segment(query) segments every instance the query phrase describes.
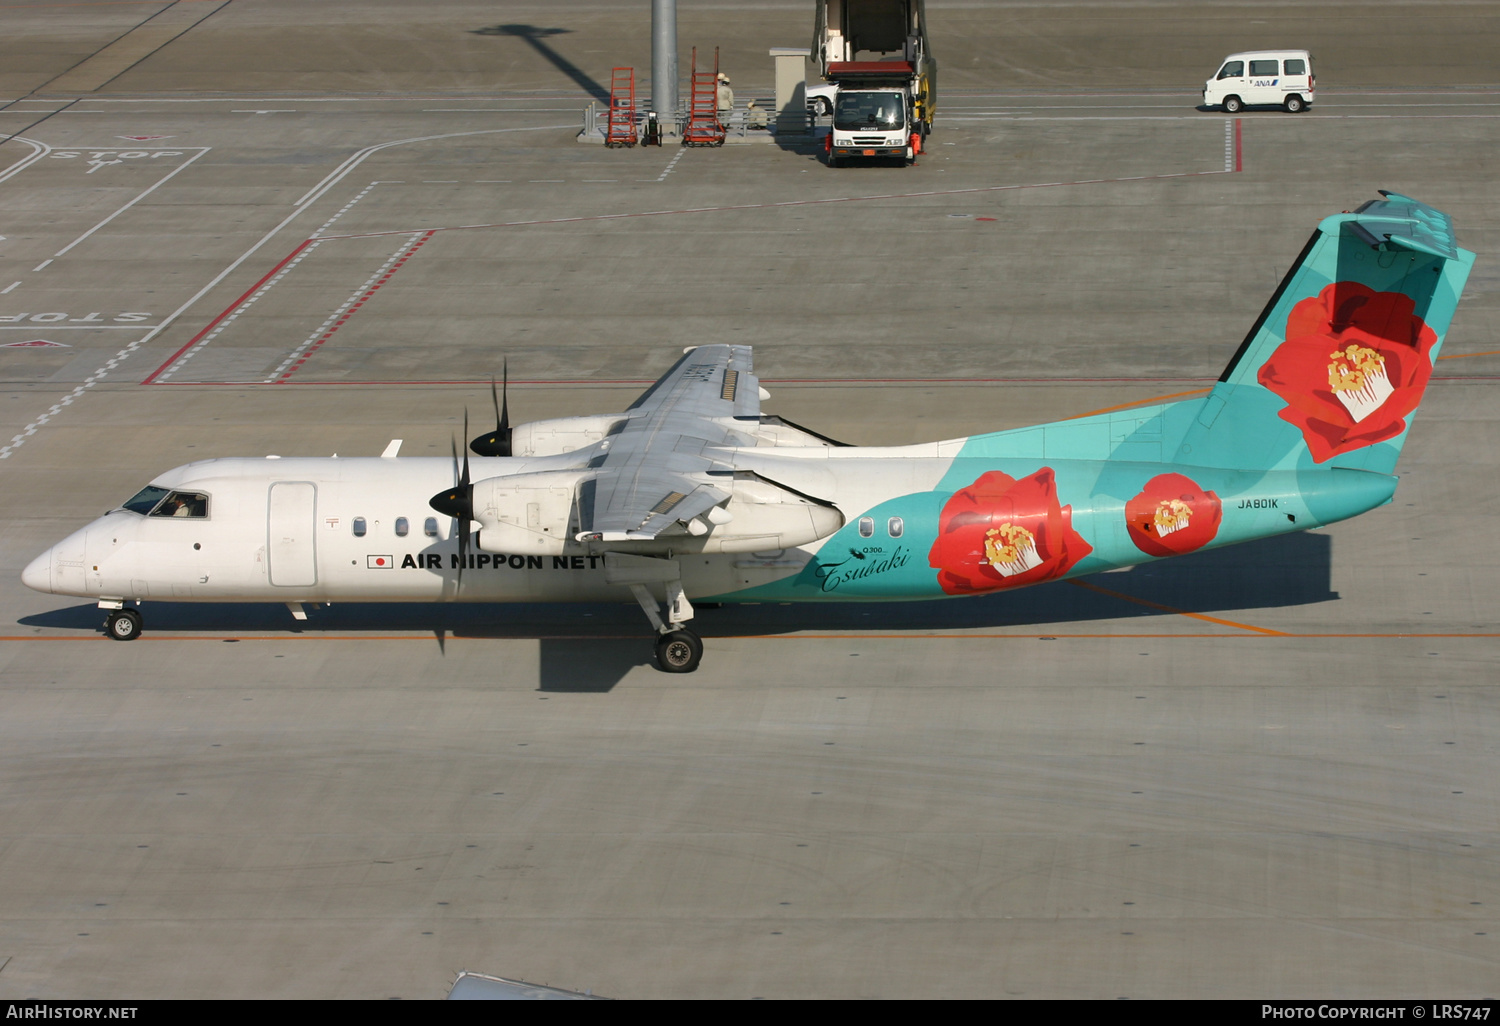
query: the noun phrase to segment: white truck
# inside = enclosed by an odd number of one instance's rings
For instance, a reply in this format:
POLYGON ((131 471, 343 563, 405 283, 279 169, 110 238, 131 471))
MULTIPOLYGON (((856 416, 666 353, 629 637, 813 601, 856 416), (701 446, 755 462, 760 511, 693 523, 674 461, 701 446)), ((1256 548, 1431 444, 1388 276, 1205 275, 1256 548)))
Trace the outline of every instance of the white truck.
POLYGON ((934 121, 937 66, 929 51, 925 20, 925 0, 817 0, 813 55, 825 80, 837 86, 832 105, 833 124, 824 144, 830 166, 861 159, 898 158, 912 164, 919 155, 934 121))

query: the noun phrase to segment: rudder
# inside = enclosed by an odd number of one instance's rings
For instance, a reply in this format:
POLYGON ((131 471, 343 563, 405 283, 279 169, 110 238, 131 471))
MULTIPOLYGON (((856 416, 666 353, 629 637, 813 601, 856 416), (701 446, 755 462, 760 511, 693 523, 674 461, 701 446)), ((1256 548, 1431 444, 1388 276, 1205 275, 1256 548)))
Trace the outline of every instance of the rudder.
POLYGON ((1411 198, 1382 190, 1384 198, 1321 222, 1183 435, 1176 457, 1182 463, 1243 469, 1288 469, 1318 465, 1391 472, 1444 340, 1475 256, 1457 247, 1449 216, 1411 198))

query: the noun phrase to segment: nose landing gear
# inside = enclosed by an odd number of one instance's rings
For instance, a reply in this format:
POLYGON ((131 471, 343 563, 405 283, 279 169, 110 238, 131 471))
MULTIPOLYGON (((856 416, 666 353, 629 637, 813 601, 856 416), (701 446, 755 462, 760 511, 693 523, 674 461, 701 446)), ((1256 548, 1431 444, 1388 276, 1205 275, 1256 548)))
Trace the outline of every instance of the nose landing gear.
POLYGON ((126 608, 110 611, 105 623, 105 631, 112 640, 127 641, 136 639, 142 632, 143 618, 138 610, 126 608))

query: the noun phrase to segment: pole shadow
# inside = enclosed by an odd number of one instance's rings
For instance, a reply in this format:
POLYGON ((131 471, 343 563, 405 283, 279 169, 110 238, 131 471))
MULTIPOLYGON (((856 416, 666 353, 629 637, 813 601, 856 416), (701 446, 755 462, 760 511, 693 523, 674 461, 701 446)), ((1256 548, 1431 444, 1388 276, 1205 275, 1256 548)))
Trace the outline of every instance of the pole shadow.
POLYGON ((592 97, 606 104, 610 102, 610 91, 546 43, 546 38, 572 32, 563 28, 545 28, 524 24, 502 24, 471 30, 470 34, 485 36, 506 36, 521 39, 592 97))

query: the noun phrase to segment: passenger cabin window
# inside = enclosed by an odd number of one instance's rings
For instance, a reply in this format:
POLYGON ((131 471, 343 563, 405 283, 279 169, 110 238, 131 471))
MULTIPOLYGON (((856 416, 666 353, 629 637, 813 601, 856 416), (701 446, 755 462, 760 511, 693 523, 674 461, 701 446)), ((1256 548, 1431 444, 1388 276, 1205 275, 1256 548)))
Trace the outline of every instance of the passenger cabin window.
POLYGON ((1278 61, 1274 60, 1258 60, 1250 62, 1250 76, 1276 76, 1278 73, 1278 61))
POLYGON ((1243 77, 1244 73, 1244 61, 1231 61, 1226 63, 1218 74, 1217 79, 1221 80, 1231 78, 1243 77))
POLYGON ((424 533, 429 537, 436 537, 438 534, 438 526, 436 518, 429 517, 424 520, 424 533))
POLYGON ((153 517, 192 518, 207 518, 208 496, 204 494, 172 491, 164 498, 149 515, 153 517))
POLYGON ((144 515, 149 514, 168 493, 168 489, 149 485, 123 504, 121 508, 144 515))
POLYGON ((364 537, 367 532, 367 522, 365 517, 354 517, 352 529, 355 537, 364 537))
POLYGON ((395 522, 395 532, 398 537, 405 537, 409 532, 409 522, 407 517, 398 517, 395 522))
POLYGON ((866 538, 872 537, 874 533, 874 518, 864 517, 858 521, 858 532, 861 537, 866 538))
POLYGON ((1306 62, 1300 59, 1290 59, 1284 62, 1285 74, 1289 76, 1300 76, 1306 74, 1306 62))
POLYGON ((888 535, 893 538, 898 538, 902 536, 904 532, 904 520, 900 517, 891 517, 888 521, 888 535))

